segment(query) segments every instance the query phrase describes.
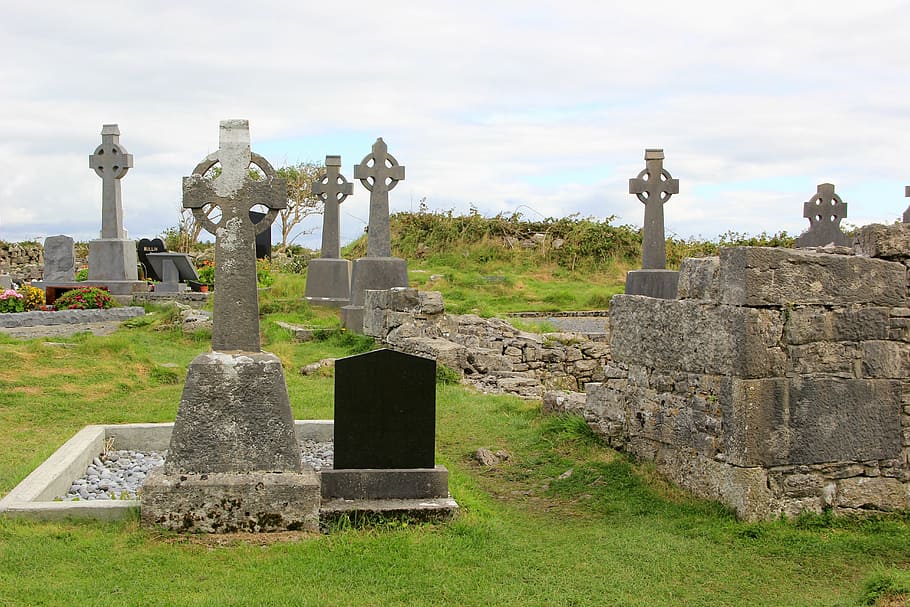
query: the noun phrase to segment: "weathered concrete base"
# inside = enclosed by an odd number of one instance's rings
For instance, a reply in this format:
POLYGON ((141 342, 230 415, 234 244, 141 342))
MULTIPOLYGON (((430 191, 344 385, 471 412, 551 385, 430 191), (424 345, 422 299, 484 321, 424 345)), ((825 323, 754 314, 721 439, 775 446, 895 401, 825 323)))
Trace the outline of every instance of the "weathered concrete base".
POLYGON ((359 333, 363 333, 363 308, 366 290, 387 290, 396 287, 408 287, 407 263, 404 259, 392 257, 364 257, 354 261, 353 266, 351 288, 351 304, 341 309, 341 318, 342 326, 347 330, 359 333))
POLYGON ((296 473, 287 472, 281 473, 259 472, 168 475, 158 470, 149 475, 142 487, 141 523, 148 527, 160 527, 183 532, 227 533, 240 531, 269 532, 292 530, 317 530, 319 525, 319 483, 314 471, 306 470, 296 473))
POLYGON ((670 270, 658 269, 643 269, 628 272, 626 277, 625 294, 630 295, 642 295, 655 298, 666 299, 677 299, 679 272, 670 270))
POLYGON ((373 516, 385 518, 395 517, 427 522, 444 522, 452 519, 458 511, 458 504, 450 497, 442 498, 406 499, 360 500, 331 499, 323 501, 320 510, 320 527, 327 531, 344 519, 356 526, 361 521, 369 525, 373 516))
POLYGON ((138 258, 136 246, 136 241, 124 239, 97 239, 90 241, 88 258, 89 272, 89 280, 96 281, 138 281, 138 258))
POLYGON ((352 500, 448 498, 448 470, 444 467, 438 465, 432 468, 394 469, 340 469, 322 470, 321 475, 321 496, 326 499, 337 498, 352 500))
POLYGON ((352 266, 350 261, 345 259, 322 258, 311 260, 308 265, 305 298, 312 305, 332 307, 339 307, 349 304, 351 296, 351 284, 352 266))

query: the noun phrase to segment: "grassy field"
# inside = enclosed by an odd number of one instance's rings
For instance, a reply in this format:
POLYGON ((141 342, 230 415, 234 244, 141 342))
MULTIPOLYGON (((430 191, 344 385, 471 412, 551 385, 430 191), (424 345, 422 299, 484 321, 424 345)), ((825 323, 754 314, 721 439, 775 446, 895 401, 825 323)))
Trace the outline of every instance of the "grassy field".
MULTIPOLYGON (((184 536, 139 528, 136 519, 114 524, 87 522, 39 523, 0 519, 0 606, 27 605, 573 605, 765 605, 770 606, 903 605, 900 593, 910 593, 910 516, 900 515, 862 520, 809 516, 790 521, 743 523, 718 504, 694 499, 662 481, 647 465, 638 464, 602 445, 579 418, 541 416, 538 403, 506 397, 482 395, 458 385, 438 385, 437 461, 449 467, 451 490, 462 508, 455 522, 438 526, 391 520, 366 528, 339 528, 329 535, 281 534, 270 536, 184 536), (471 458, 478 447, 509 451, 511 459, 496 468, 483 468, 471 458)), ((188 361, 208 347, 206 334, 186 335, 168 326, 169 314, 159 309, 150 319, 133 322, 107 338, 81 334, 52 346, 40 339, 22 342, 0 337, 0 496, 6 493, 78 429, 89 423, 173 421, 188 361)), ((298 367, 325 357, 347 355, 370 347, 363 339, 334 330, 334 316, 299 305, 300 276, 282 276, 262 299, 264 347, 283 359, 295 418, 331 418, 333 393, 331 372, 302 377, 298 367), (320 340, 293 344, 275 319, 327 327, 320 340)))

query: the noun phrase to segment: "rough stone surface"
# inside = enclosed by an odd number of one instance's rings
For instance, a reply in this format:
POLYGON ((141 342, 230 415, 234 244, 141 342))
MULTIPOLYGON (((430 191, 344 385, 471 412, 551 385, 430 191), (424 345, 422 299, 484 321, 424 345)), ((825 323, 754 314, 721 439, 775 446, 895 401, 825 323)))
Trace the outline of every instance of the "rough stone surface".
POLYGON ((370 311, 369 306, 365 306, 365 293, 370 290, 386 290, 398 287, 408 287, 407 265, 405 260, 393 257, 368 257, 356 259, 353 264, 351 284, 351 305, 342 307, 341 313, 342 325, 346 329, 359 333, 363 333, 364 316, 370 311))
POLYGON ((662 269, 644 269, 627 272, 624 294, 635 295, 642 295, 650 297, 665 299, 676 299, 678 294, 678 288, 679 272, 662 269))
POLYGON ((75 278, 75 251, 73 238, 65 235, 47 237, 44 243, 45 261, 43 283, 61 282, 73 282, 75 278))
POLYGON ((855 246, 857 253, 871 257, 893 260, 900 260, 910 258, 910 222, 906 222, 888 225, 872 224, 860 227, 857 232, 855 246))
POLYGON ((138 306, 123 307, 104 309, 44 311, 36 311, 0 314, 0 327, 11 328, 39 326, 50 326, 66 324, 77 324, 127 320, 132 317, 145 315, 145 309, 138 306))
POLYGON ((232 353, 210 352, 200 354, 190 363, 167 458, 165 470, 168 475, 262 471, 269 472, 295 472, 301 469, 299 447, 294 436, 293 421, 281 361, 270 353, 232 353))

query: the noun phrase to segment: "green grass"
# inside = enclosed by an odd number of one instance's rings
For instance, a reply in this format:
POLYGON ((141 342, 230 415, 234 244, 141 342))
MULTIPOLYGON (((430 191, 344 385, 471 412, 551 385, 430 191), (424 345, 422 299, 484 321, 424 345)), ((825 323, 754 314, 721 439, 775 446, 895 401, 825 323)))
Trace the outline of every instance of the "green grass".
MULTIPOLYGON (((734 605, 803 606, 860 605, 893 599, 910 589, 910 516, 863 519, 806 516, 790 521, 744 523, 716 503, 695 499, 662 480, 650 466, 638 464, 604 446, 579 417, 542 417, 537 403, 504 396, 485 396, 446 381, 444 372, 437 387, 437 460, 450 469, 450 487, 462 510, 454 522, 434 525, 389 521, 366 528, 338 528, 331 535, 294 534, 265 537, 188 537, 140 528, 137 522, 28 522, 0 519, 0 605, 428 605, 734 605), (509 459, 495 468, 482 468, 471 456, 480 447, 509 452, 509 459)), ((202 335, 184 335, 155 320, 103 337, 83 335, 61 340, 67 346, 47 346, 42 339, 23 342, 0 338, 0 496, 9 490, 82 426, 91 423, 173 421, 188 361, 209 347, 202 335)), ((302 377, 299 367, 322 358, 344 356, 371 347, 368 341, 332 328, 332 315, 289 305, 262 319, 265 347, 283 360, 295 418, 332 418, 332 371, 302 377), (328 329, 312 342, 294 344, 272 321, 284 317, 307 319, 328 329)))

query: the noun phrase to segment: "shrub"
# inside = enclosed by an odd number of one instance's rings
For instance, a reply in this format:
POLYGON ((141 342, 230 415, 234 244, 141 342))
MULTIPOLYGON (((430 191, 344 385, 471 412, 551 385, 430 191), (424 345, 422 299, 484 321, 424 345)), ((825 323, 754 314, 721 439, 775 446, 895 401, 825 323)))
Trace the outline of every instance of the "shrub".
POLYGON ((105 290, 95 287, 80 287, 64 293, 55 300, 55 306, 58 310, 67 309, 105 309, 115 307, 119 305, 113 297, 105 290))
POLYGON ((214 287, 214 279, 215 271, 214 262, 207 260, 203 260, 197 269, 197 273, 199 278, 199 282, 212 288, 214 287))
POLYGON ((80 282, 88 280, 88 268, 82 268, 75 273, 75 280, 80 282))
POLYGON ((11 289, 7 289, 0 293, 0 313, 6 313, 23 312, 25 309, 25 299, 23 295, 16 291, 11 289))
POLYGON ((21 286, 19 289, 20 294, 22 294, 24 298, 25 310, 27 311, 36 310, 45 304, 45 294, 43 290, 26 284, 21 286))

